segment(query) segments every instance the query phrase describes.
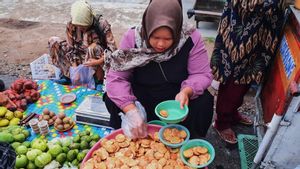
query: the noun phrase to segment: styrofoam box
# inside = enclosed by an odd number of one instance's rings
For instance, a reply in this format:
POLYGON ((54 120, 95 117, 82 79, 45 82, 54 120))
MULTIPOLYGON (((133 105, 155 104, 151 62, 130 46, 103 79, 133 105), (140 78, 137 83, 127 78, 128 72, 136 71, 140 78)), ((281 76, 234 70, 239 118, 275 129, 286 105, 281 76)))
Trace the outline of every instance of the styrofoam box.
POLYGON ((49 64, 49 60, 50 56, 48 54, 44 54, 38 58, 31 63, 30 64, 31 71, 32 73, 32 79, 36 80, 43 79, 59 79, 61 71, 56 67, 53 65, 49 64), (49 67, 54 70, 54 73, 52 73, 49 71, 49 67))

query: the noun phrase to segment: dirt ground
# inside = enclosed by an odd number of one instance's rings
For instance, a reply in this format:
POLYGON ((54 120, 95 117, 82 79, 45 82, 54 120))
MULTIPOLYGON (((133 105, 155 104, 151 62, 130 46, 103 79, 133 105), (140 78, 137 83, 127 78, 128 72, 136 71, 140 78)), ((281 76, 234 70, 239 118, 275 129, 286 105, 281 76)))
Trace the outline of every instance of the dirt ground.
MULTIPOLYGON (((47 43, 49 37, 53 36, 57 36, 65 38, 65 24, 51 23, 32 22, 28 21, 23 21, 11 19, 0 19, 0 35, 1 39, 0 44, 0 50, 2 53, 0 54, 1 58, 7 60, 8 63, 23 64, 29 63, 39 56, 43 54, 48 52, 47 43)), ((112 30, 116 40, 118 45, 121 37, 122 37, 122 33, 126 31, 112 27, 112 30)), ((213 41, 210 39, 205 39, 207 49, 210 57, 213 47, 213 41)))
MULTIPOLYGON (((37 58, 45 53, 48 53, 48 39, 52 36, 56 36, 60 37, 65 38, 65 24, 55 23, 36 22, 26 21, 11 19, 0 19, 0 76, 7 75, 21 77, 31 78, 29 64, 37 58)), ((127 30, 124 28, 111 27, 116 41, 118 45, 123 34, 127 30)), ((214 43, 212 39, 208 37, 205 42, 209 57, 211 55, 214 43)))
MULTIPOLYGON (((47 43, 49 37, 54 36, 65 37, 65 24, 52 23, 34 22, 24 21, 9 19, 0 19, 0 79, 4 79, 7 85, 8 85, 14 80, 19 77, 31 78, 31 74, 29 64, 31 62, 43 54, 48 52, 47 43)), ((240 164, 239 151, 237 145, 227 145, 219 138, 214 130, 210 129, 206 139, 213 144, 216 150, 216 157, 214 161, 210 166, 210 168, 223 169, 236 169, 240 168, 240 164)), ((253 106, 253 93, 250 92, 245 99, 246 104, 243 106, 249 115, 253 116, 254 107, 253 106)), ((245 127, 239 126, 235 128, 238 133, 251 134, 253 129, 250 127, 245 127)), ((212 39, 205 39, 206 48, 210 57, 214 44, 212 39)), ((125 30, 121 30, 113 27, 112 29, 117 43, 119 42, 122 34, 125 30)))

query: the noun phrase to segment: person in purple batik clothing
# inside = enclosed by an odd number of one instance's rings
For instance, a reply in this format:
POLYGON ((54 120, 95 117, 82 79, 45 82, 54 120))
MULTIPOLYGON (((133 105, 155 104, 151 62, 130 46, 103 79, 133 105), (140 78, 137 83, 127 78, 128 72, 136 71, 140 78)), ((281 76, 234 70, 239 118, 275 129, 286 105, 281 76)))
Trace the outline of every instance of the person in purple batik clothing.
POLYGON ((120 49, 112 53, 105 53, 105 67, 107 71, 106 83, 107 91, 103 98, 111 115, 110 124, 112 128, 120 128, 122 120, 118 114, 122 112, 129 118, 132 123, 130 131, 133 136, 137 138, 146 136, 146 125, 141 115, 139 106, 136 106, 136 101, 140 102, 147 112, 147 120, 149 121, 158 119, 154 112, 155 106, 161 102, 167 100, 178 100, 183 108, 184 105, 188 105, 189 111, 187 118, 180 123, 188 128, 193 138, 198 137, 205 137, 213 116, 213 97, 207 90, 213 79, 207 53, 199 31, 194 28, 184 24, 183 25, 182 4, 180 0, 151 0, 143 15, 142 24, 128 30, 121 40, 120 49))

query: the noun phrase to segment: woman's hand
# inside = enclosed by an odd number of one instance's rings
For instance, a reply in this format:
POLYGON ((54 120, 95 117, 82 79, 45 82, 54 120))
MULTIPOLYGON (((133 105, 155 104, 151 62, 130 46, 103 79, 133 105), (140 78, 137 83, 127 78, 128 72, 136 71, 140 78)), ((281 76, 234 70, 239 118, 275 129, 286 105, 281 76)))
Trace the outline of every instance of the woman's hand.
POLYGON ((131 133, 131 137, 134 138, 143 138, 147 136, 147 126, 144 120, 141 115, 141 113, 139 109, 135 109, 128 111, 125 116, 127 117, 129 125, 129 129, 131 133))
POLYGON ((98 59, 94 59, 92 58, 90 59, 86 62, 82 64, 85 66, 92 66, 101 65, 103 62, 103 58, 98 59))
POLYGON ((193 88, 187 87, 183 89, 176 95, 175 100, 179 101, 180 103, 180 108, 183 109, 184 107, 184 105, 188 105, 189 103, 189 99, 192 95, 193 92, 192 89, 193 88))
POLYGON ((144 117, 142 116, 143 112, 141 111, 145 111, 143 107, 142 108, 133 104, 131 104, 127 106, 122 110, 126 113, 122 119, 122 127, 125 134, 131 138, 143 138, 147 136, 147 125, 146 125, 144 117), (126 124, 124 123, 123 118, 126 118, 126 124))

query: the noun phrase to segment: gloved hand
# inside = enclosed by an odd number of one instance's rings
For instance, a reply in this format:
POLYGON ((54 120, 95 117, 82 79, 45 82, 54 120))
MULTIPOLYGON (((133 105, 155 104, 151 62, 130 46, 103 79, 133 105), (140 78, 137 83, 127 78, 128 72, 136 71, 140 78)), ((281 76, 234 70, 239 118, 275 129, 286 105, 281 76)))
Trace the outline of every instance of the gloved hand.
POLYGON ((122 121, 121 126, 125 135, 133 139, 138 138, 143 138, 147 136, 147 134, 146 113, 144 108, 139 102, 135 102, 136 108, 131 110, 124 114, 123 113, 119 113, 119 114, 121 117, 122 121))

